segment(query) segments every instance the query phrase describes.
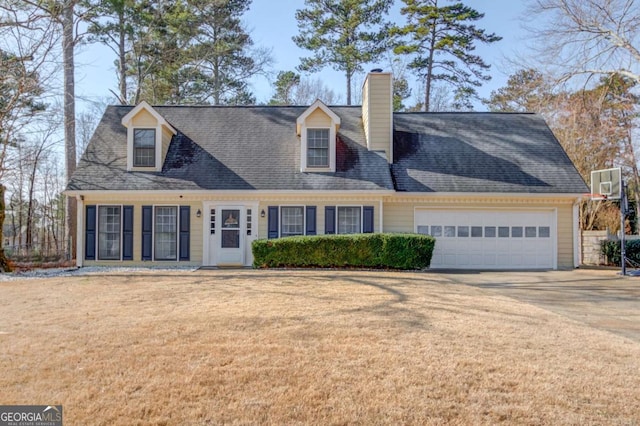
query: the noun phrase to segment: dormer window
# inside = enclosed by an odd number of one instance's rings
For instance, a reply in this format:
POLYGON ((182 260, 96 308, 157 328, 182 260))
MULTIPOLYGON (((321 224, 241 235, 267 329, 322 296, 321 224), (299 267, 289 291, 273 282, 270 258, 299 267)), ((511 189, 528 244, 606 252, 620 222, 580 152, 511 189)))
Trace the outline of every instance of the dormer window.
POLYGON ((336 139, 341 120, 333 111, 319 100, 317 100, 301 115, 297 119, 297 134, 300 138, 301 145, 300 170, 303 172, 335 172, 336 166, 336 139))
POLYGON ((127 128, 127 170, 144 172, 155 171, 161 171, 173 136, 178 133, 153 107, 143 101, 122 118, 122 125, 127 128))
POLYGON ((329 161, 329 152, 330 146, 329 141, 330 133, 330 129, 307 129, 307 167, 312 168, 327 168, 330 166, 329 161))
POLYGON ((133 144, 134 152, 133 167, 155 167, 156 137, 156 129, 134 129, 134 139, 133 144))

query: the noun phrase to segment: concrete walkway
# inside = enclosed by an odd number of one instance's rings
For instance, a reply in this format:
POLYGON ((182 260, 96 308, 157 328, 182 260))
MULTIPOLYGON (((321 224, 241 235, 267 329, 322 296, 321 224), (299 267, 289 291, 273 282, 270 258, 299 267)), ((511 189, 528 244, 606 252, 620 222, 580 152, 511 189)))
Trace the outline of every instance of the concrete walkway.
POLYGON ((640 342, 640 277, 622 277, 614 270, 574 270, 572 271, 518 272, 447 272, 438 274, 455 283, 470 285, 524 302, 532 304, 596 328, 609 331, 640 342))

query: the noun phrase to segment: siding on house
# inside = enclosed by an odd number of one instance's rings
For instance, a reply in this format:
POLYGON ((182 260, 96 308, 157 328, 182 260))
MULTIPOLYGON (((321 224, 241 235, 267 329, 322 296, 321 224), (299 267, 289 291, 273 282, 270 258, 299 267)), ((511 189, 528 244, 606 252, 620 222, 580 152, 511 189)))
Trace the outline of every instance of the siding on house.
MULTIPOLYGON (((199 266, 203 264, 204 234, 204 227, 209 225, 209 212, 204 210, 203 203, 214 203, 218 205, 245 205, 249 203, 258 203, 258 209, 252 213, 253 219, 253 230, 255 238, 267 238, 268 224, 268 207, 273 206, 316 206, 316 235, 325 234, 325 206, 374 206, 374 232, 380 232, 380 210, 381 196, 352 196, 336 193, 325 193, 321 195, 304 197, 299 195, 264 194, 259 196, 255 194, 217 196, 202 194, 183 194, 166 192, 168 193, 129 194, 125 193, 112 194, 106 193, 98 193, 85 196, 84 205, 130 205, 134 207, 133 235, 133 261, 126 261, 126 265, 148 265, 149 261, 143 262, 141 258, 142 248, 142 206, 190 206, 190 261, 152 261, 156 265, 190 265, 199 266), (265 218, 260 217, 261 210, 265 210, 265 218), (198 210, 201 210, 201 218, 196 216, 198 210)), ((121 261, 82 260, 84 265, 112 265, 121 261)), ((84 255, 84 240, 82 246, 84 255)))
MULTIPOLYGON (((137 197, 133 196, 120 196, 116 198, 111 198, 108 196, 85 196, 84 205, 132 205, 134 210, 133 217, 133 261, 126 261, 126 265, 147 264, 150 262, 142 262, 141 256, 142 250, 142 206, 190 206, 190 260, 178 262, 182 265, 202 265, 202 238, 203 232, 202 228, 203 224, 202 218, 197 218, 196 213, 198 209, 202 209, 202 203, 197 201, 185 201, 181 199, 176 195, 170 196, 163 196, 152 199, 145 199, 141 200, 141 196, 137 197)), ((107 261, 101 260, 91 261, 85 260, 84 265, 112 265, 121 261, 107 261)), ((173 265, 179 263, 176 261, 155 261, 153 263, 173 265)), ((98 240, 96 235, 96 246, 98 240)))
POLYGON ((388 73, 370 73, 363 87, 363 122, 368 148, 373 151, 384 151, 389 162, 393 161, 391 156, 392 122, 392 76, 388 73))
POLYGON ((331 119, 322 109, 318 108, 310 114, 305 120, 305 124, 307 128, 329 128, 331 125, 331 119))
POLYGON ((164 164, 166 157, 172 138, 173 134, 167 129, 163 127, 162 130, 162 138, 161 159, 161 164, 164 164))
POLYGON ((142 108, 133 118, 132 121, 133 126, 138 127, 142 127, 146 126, 151 127, 157 127, 158 123, 155 117, 150 113, 142 108))
POLYGON ((382 199, 379 197, 361 197, 355 196, 347 197, 335 196, 314 197, 304 198, 300 197, 286 198, 273 198, 260 200, 258 212, 259 221, 258 238, 267 238, 267 221, 268 217, 266 213, 264 219, 260 217, 260 213, 263 209, 268 213, 268 206, 316 206, 316 231, 317 235, 321 235, 325 234, 325 207, 330 206, 374 206, 374 232, 382 232, 379 225, 380 220, 380 203, 382 199))

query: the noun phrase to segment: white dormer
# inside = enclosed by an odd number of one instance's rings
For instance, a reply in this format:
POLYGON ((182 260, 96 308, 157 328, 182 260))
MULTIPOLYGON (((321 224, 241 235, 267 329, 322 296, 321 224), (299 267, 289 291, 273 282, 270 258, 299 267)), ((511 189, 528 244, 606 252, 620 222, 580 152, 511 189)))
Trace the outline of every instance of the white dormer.
POLYGON ((127 128, 127 171, 161 171, 171 139, 177 132, 157 111, 146 102, 144 100, 122 118, 122 125, 127 128))
POLYGON ((320 100, 316 100, 304 113, 297 118, 297 124, 296 128, 297 134, 301 139, 301 172, 335 172, 336 166, 336 137, 341 121, 339 117, 328 107, 320 100))

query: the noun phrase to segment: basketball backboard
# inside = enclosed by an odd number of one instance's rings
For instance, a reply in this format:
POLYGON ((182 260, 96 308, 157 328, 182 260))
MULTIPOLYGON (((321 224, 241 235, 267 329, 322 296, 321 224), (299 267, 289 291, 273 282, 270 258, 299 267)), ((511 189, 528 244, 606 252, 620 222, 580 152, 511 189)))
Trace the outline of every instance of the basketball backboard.
POLYGON ((609 169, 597 170, 591 172, 591 200, 618 200, 621 196, 621 168, 611 168, 609 169))

